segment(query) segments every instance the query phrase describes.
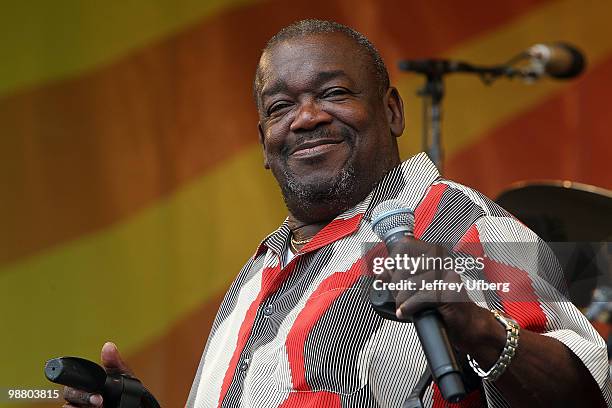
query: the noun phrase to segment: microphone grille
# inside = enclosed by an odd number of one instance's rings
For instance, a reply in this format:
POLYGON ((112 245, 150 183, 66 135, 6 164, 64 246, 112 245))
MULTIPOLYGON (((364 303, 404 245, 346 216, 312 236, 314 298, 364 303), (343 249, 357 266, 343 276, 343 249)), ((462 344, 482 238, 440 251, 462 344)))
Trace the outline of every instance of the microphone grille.
POLYGON ((412 210, 408 208, 401 202, 397 200, 386 200, 377 205, 372 214, 372 227, 374 232, 381 240, 385 240, 385 238, 389 232, 401 227, 413 234, 414 226, 414 214, 412 210))
POLYGON ((562 67, 563 69, 550 69, 549 75, 559 79, 569 79, 577 76, 584 71, 586 64, 586 60, 584 54, 579 49, 572 45, 567 43, 560 42, 555 44, 558 47, 565 50, 570 56, 570 63, 562 67))

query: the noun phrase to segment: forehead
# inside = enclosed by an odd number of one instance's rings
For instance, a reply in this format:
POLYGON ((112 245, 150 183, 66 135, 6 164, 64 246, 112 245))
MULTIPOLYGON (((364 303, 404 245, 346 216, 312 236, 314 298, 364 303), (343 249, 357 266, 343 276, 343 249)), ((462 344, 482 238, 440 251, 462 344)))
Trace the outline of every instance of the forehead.
POLYGON ((370 59, 354 40, 342 33, 324 33, 308 35, 281 41, 266 51, 261 57, 259 69, 261 83, 260 90, 262 95, 267 94, 272 88, 276 88, 281 85, 307 84, 321 78, 321 73, 342 73, 350 81, 355 82, 366 81, 372 83, 367 76, 373 71, 373 67, 367 68, 371 64, 370 59))

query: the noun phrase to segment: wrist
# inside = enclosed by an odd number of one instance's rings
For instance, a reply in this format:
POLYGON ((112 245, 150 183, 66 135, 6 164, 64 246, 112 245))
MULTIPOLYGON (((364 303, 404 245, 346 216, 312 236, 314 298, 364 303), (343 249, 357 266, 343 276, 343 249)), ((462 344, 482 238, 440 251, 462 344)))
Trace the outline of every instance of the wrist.
POLYGON ((496 310, 492 310, 492 312, 498 322, 503 326, 506 333, 506 340, 504 346, 500 355, 493 365, 488 370, 483 370, 482 366, 476 360, 473 356, 466 355, 470 365, 476 374, 484 380, 495 381, 505 372, 515 355, 518 344, 520 332, 520 327, 516 321, 496 310))
POLYGON ((457 334, 455 341, 456 347, 465 354, 469 354, 480 362, 483 367, 491 367, 496 361, 503 349, 506 341, 506 332, 504 328, 489 310, 472 303, 472 309, 469 318, 464 326, 456 330, 457 334))

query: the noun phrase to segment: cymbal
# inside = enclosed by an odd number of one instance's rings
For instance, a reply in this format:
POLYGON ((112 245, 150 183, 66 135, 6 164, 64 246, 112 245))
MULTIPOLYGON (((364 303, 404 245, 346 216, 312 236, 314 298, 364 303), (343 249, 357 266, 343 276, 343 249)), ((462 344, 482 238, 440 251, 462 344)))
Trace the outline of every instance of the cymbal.
MULTIPOLYGON (((590 303, 593 291, 597 285, 612 285, 612 268, 609 256, 600 257, 600 248, 610 248, 604 241, 612 241, 612 191, 597 187, 575 182, 554 180, 541 180, 516 183, 499 195, 496 202, 526 225, 550 245, 564 271, 569 298, 579 307, 585 307, 590 303), (570 245, 559 244, 566 242, 570 245)), ((609 249, 603 251, 609 254, 609 249)))
POLYGON ((523 222, 546 241, 612 241, 612 191, 598 187, 576 182, 557 180, 538 180, 514 183, 506 190, 501 193, 495 201, 523 222))

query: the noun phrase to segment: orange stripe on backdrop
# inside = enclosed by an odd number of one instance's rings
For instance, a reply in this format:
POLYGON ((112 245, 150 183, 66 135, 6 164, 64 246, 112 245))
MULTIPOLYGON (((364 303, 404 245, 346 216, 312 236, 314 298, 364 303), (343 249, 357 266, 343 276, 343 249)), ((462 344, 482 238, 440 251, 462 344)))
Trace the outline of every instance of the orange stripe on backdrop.
POLYGON ((391 2, 382 7, 369 2, 321 1, 313 2, 270 2, 229 12, 133 54, 113 64, 83 76, 3 99, 0 103, 0 119, 2 134, 0 141, 0 182, 4 190, 0 202, 0 222, 5 232, 0 238, 0 263, 8 262, 112 224, 149 205, 246 147, 256 143, 256 116, 250 98, 250 83, 259 51, 268 37, 281 26, 298 19, 312 16, 312 10, 323 10, 317 17, 336 19, 366 31, 379 46, 389 62, 403 56, 419 56, 440 52, 517 16, 543 1, 524 1, 490 7, 485 0, 473 1, 469 8, 458 2, 391 2))
POLYGON ((610 176, 610 159, 612 155, 612 144, 610 140, 610 113, 609 102, 610 92, 609 79, 612 72, 612 55, 608 55, 601 63, 587 71, 583 78, 574 82, 536 107, 488 132, 476 143, 449 158, 445 165, 446 176, 472 186, 477 186, 479 190, 493 198, 513 181, 532 179, 561 178, 612 188, 612 180, 610 176))
POLYGON ((207 301, 187 316, 183 318, 162 337, 143 347, 135 354, 129 357, 129 361, 133 370, 141 376, 143 382, 152 389, 163 407, 182 407, 186 401, 192 383, 211 327, 224 294, 219 294, 218 296, 207 301))

